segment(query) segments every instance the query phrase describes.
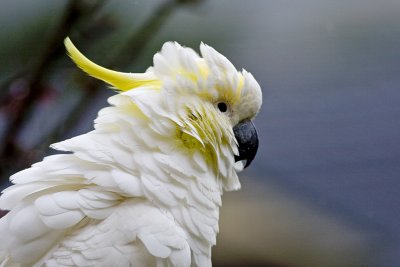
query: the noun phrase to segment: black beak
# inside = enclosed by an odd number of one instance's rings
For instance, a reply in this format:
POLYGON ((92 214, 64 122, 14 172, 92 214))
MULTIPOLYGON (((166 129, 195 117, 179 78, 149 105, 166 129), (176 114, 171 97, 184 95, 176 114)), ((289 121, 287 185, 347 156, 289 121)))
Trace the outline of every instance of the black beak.
POLYGON ((258 143, 258 138, 256 129, 254 125, 250 120, 246 120, 236 125, 233 129, 234 134, 238 144, 239 155, 237 157, 235 154, 235 162, 242 160, 246 160, 246 164, 245 164, 244 168, 248 167, 254 158, 257 152, 259 141, 258 143))

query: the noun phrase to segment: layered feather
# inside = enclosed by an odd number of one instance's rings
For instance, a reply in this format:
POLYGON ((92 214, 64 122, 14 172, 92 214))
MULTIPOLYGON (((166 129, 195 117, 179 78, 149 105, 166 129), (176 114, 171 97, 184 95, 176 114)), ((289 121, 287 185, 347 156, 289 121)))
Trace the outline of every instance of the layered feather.
POLYGON ((66 39, 65 43, 70 56, 80 68, 92 76, 98 78, 123 91, 109 99, 110 106, 100 111, 93 131, 53 145, 55 149, 69 153, 50 156, 29 168, 14 175, 10 178, 14 185, 4 191, 0 199, 0 208, 12 211, 0 220, 0 233, 5 241, 0 243, 0 256, 5 258, 3 266, 19 265, 26 266, 211 266, 211 248, 216 242, 222 191, 238 189, 240 185, 234 166, 234 154, 238 153, 232 126, 247 116, 255 116, 262 100, 250 100, 258 106, 242 112, 235 110, 242 105, 241 98, 249 98, 248 93, 261 97, 259 87, 252 76, 244 72, 237 72, 231 63, 212 48, 201 44, 202 57, 190 49, 181 47, 178 43, 166 43, 154 59, 154 67, 150 68, 143 74, 122 73, 106 69, 90 61, 77 50, 70 40, 66 39), (232 108, 231 112, 238 115, 228 117, 215 109, 215 102, 222 100, 230 101, 232 108))

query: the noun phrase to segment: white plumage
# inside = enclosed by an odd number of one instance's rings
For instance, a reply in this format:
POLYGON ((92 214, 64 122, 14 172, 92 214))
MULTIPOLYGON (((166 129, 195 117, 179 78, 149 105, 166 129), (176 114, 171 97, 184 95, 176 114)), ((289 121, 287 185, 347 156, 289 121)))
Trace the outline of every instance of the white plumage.
POLYGON ((87 73, 110 84, 121 92, 109 99, 110 106, 100 110, 93 131, 53 145, 55 149, 71 153, 50 156, 29 168, 15 174, 10 178, 14 185, 4 190, 0 200, 0 208, 11 211, 0 220, 0 256, 3 260, 1 266, 204 266, 211 266, 211 247, 216 244, 219 210, 223 190, 235 190, 241 187, 235 170, 240 170, 244 167, 240 161, 235 163, 235 156, 239 153, 233 127, 243 121, 253 119, 260 108, 262 100, 260 87, 247 71, 238 72, 228 60, 209 46, 202 44, 200 48, 202 57, 189 48, 183 48, 178 43, 168 42, 154 57, 154 65, 143 74, 120 73, 103 68, 86 59, 66 38, 67 49, 72 59, 87 73), (221 112, 216 105, 222 101, 228 106, 227 112, 221 112))

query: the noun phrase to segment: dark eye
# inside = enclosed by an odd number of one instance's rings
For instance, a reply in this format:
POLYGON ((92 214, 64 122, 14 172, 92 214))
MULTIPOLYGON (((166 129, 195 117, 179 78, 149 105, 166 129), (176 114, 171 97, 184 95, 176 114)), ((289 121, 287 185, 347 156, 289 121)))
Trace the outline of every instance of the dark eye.
POLYGON ((226 112, 228 108, 227 104, 223 102, 221 102, 217 104, 218 109, 222 112, 226 112))

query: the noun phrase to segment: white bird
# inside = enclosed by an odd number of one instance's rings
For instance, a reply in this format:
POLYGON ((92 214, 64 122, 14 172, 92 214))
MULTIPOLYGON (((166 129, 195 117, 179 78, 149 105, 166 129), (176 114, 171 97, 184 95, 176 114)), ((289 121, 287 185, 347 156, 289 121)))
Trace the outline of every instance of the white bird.
POLYGON ((258 145, 257 133, 252 122, 262 105, 262 93, 259 85, 249 72, 236 70, 229 60, 212 48, 202 43, 200 47, 201 56, 191 49, 183 47, 175 42, 167 42, 154 57, 154 65, 141 74, 116 72, 102 67, 92 62, 80 53, 67 37, 65 44, 70 57, 79 67, 90 75, 104 81, 116 89, 118 93, 108 99, 111 106, 101 109, 95 122, 93 131, 52 145, 53 149, 68 152, 46 157, 40 162, 11 176, 12 186, 4 190, 0 198, 0 209, 11 211, 0 220, 0 266, 211 266, 211 249, 216 243, 222 192, 240 189, 240 183, 236 172, 248 166, 255 156, 258 145))

